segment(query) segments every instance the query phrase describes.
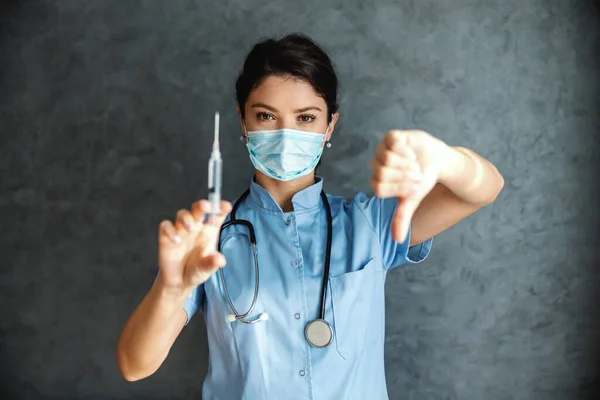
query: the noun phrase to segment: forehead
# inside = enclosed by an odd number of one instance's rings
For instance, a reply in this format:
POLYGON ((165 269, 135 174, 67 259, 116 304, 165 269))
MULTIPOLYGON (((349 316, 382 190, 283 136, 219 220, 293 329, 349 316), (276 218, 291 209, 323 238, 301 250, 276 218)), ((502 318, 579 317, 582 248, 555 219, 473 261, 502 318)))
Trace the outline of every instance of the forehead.
POLYGON ((256 102, 262 102, 277 108, 284 109, 297 109, 313 105, 324 107, 325 103, 324 99, 317 94, 311 84, 303 80, 293 77, 269 76, 262 81, 259 86, 250 93, 247 104, 249 106, 256 102))

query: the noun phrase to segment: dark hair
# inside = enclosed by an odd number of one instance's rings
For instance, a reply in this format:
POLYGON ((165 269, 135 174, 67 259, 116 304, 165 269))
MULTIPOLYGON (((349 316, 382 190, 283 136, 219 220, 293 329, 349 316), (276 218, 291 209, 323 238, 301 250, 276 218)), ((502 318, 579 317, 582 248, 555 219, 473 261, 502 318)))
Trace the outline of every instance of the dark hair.
POLYGON ((311 85, 314 89, 325 101, 327 106, 328 122, 331 122, 331 114, 336 113, 339 107, 337 101, 338 79, 330 58, 322 48, 308 36, 298 33, 293 33, 276 40, 272 39, 265 40, 256 44, 247 56, 242 70, 236 82, 236 99, 241 112, 242 118, 245 118, 245 104, 252 90, 260 85, 263 80, 270 76, 289 76, 304 80, 311 85))

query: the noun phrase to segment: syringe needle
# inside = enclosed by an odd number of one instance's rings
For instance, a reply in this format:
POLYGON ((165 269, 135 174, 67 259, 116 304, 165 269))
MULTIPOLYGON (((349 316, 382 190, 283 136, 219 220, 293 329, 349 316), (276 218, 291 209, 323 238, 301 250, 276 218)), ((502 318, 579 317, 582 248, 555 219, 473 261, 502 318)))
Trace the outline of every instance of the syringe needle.
POLYGON ((219 151, 219 128, 220 116, 219 111, 215 112, 215 120, 214 137, 213 150, 219 151))

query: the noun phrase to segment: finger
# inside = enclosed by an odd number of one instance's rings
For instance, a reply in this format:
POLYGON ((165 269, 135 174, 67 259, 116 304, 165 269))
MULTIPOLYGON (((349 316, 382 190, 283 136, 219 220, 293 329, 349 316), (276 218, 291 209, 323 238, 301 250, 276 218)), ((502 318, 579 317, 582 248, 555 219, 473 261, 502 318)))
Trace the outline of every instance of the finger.
POLYGON ((227 217, 232 207, 228 202, 222 201, 219 206, 217 212, 213 214, 212 211, 208 214, 208 218, 205 223, 205 226, 209 225, 216 227, 220 227, 223 222, 227 217))
POLYGON ((190 259, 188 260, 188 264, 199 272, 208 272, 224 266, 225 266, 226 262, 225 258, 223 254, 219 252, 215 252, 205 253, 198 248, 190 255, 190 259))
POLYGON ((216 216, 216 223, 219 227, 221 225, 230 213, 232 209, 232 205, 230 202, 226 201, 222 201, 221 200, 219 213, 216 216))
POLYGON ((203 272, 208 273, 223 267, 226 265, 226 259, 222 253, 216 252, 217 253, 212 253, 199 259, 196 265, 197 270, 203 272))
POLYGON ((159 241, 162 243, 166 242, 170 243, 177 244, 181 243, 182 239, 177 233, 175 228, 170 220, 165 220, 160 223, 159 228, 159 241))
POLYGON ((203 223, 205 219, 207 213, 209 213, 211 208, 210 204, 207 200, 203 199, 192 204, 191 211, 192 215, 197 222, 199 222, 203 223))
MULTIPOLYGON (((400 154, 388 149, 384 146, 378 146, 375 154, 375 158, 380 165, 385 166, 392 168, 399 169, 407 169, 415 171, 420 171, 421 169, 419 163, 408 155, 407 156, 403 156, 400 154)), ((404 151, 400 152, 404 154, 404 151)))
POLYGON ((388 150, 392 150, 394 146, 398 145, 402 146, 406 146, 408 143, 408 135, 399 130, 393 130, 388 132, 384 138, 383 142, 388 150))
POLYGON ((201 256, 203 257, 208 255, 217 252, 218 246, 219 234, 220 230, 218 226, 212 225, 208 223, 203 226, 201 234, 197 238, 195 242, 201 252, 201 256))
POLYGON ((412 147, 408 146, 403 146, 396 144, 395 144, 389 151, 399 156, 408 160, 420 168, 417 158, 416 154, 412 147))
POLYGON ((195 232, 199 231, 200 226, 194 219, 191 213, 188 210, 182 209, 177 212, 175 226, 178 231, 183 230, 189 232, 195 232))
POLYGON ((407 238, 412 218, 420 202, 418 199, 399 199, 399 204, 394 215, 392 225, 392 237, 398 242, 403 243, 407 238))
POLYGON ((403 146, 407 146, 410 145, 424 135, 427 135, 427 133, 421 130, 389 130, 384 139, 385 142, 390 144, 397 143, 403 146))
POLYGON ((413 196, 417 191, 419 183, 410 180, 396 181, 388 182, 390 181, 382 181, 371 179, 370 183, 373 189, 376 196, 381 198, 398 197, 404 197, 408 198, 413 196))
POLYGON ((413 136, 416 131, 390 131, 384 139, 383 143, 386 149, 395 153, 410 160, 416 160, 417 158, 416 154, 412 148, 411 143, 411 136, 413 136))
POLYGON ((408 180, 416 182, 420 181, 422 177, 421 173, 412 169, 405 168, 401 169, 392 168, 388 166, 382 165, 374 158, 371 162, 371 167, 373 170, 372 179, 379 181, 384 181, 391 182, 403 180, 408 180))
POLYGON ((226 258, 220 253, 213 253, 202 257, 198 252, 197 256, 189 261, 186 267, 187 280, 191 281, 192 284, 199 284, 204 282, 213 273, 226 265, 226 258))
MULTIPOLYGON (((192 204, 192 214, 195 220, 198 221, 204 222, 206 218, 207 214, 211 213, 212 205, 206 200, 201 200, 192 204)), ((221 225, 232 209, 231 203, 227 201, 220 201, 219 211, 215 217, 216 221, 215 222, 219 225, 221 225)))

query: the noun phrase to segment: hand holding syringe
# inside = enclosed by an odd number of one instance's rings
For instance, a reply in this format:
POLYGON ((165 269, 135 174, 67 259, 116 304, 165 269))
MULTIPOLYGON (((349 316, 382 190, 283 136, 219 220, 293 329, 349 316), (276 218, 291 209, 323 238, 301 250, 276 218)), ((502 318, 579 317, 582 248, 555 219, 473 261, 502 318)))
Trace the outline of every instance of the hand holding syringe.
POLYGON ((232 208, 229 202, 221 201, 221 184, 222 162, 219 146, 219 113, 215 114, 215 126, 214 141, 209 163, 209 190, 208 201, 204 199, 195 202, 189 210, 185 209, 179 210, 174 221, 166 220, 161 222, 159 230, 159 258, 160 274, 157 280, 160 285, 178 290, 185 288, 193 288, 207 280, 213 273, 226 264, 225 256, 217 251, 217 246, 220 228, 232 208))

